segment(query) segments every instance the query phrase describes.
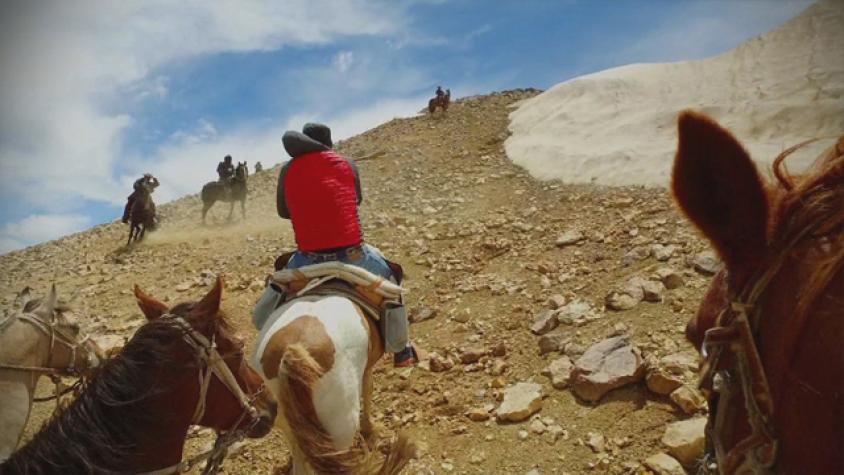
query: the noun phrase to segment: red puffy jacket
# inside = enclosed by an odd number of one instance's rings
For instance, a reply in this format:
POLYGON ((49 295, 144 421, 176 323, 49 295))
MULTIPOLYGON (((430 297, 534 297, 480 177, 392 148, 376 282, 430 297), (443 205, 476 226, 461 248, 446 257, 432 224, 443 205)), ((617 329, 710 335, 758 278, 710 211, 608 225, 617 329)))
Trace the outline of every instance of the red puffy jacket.
POLYGON ((277 210, 281 217, 291 219, 298 249, 302 251, 313 252, 330 250, 360 244, 363 238, 357 208, 361 201, 360 184, 357 170, 353 163, 337 154, 332 150, 296 132, 292 138, 285 136, 285 145, 289 152, 293 149, 294 158, 283 167, 280 173, 277 194, 277 210), (291 139, 297 142, 299 146, 287 146, 291 139))

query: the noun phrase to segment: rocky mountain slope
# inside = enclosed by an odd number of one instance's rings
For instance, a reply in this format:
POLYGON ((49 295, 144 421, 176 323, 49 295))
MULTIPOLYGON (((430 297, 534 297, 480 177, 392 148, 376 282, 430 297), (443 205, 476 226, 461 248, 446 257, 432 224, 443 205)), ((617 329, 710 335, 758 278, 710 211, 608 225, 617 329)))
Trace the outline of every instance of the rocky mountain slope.
MULTIPOLYGON (((378 421, 390 431, 405 430, 421 448, 407 473, 634 473, 644 471, 645 459, 667 450, 682 460, 694 454, 699 437, 678 444, 671 440, 689 427, 668 425, 683 420, 697 434, 702 405, 692 387, 697 358, 682 333, 708 282, 707 247, 676 210, 665 190, 634 187, 610 188, 536 181, 508 161, 502 148, 512 107, 538 93, 519 90, 460 100, 444 115, 397 119, 337 145, 341 153, 358 158, 364 192, 362 215, 367 240, 406 266, 413 339, 428 357, 418 367, 397 371, 386 358, 377 368, 375 404, 378 421), (606 392, 614 383, 623 387, 606 392)), ((17 291, 28 285, 43 293, 54 281, 63 295, 77 293, 74 305, 87 328, 100 337, 120 341, 144 322, 130 290, 137 283, 153 296, 172 303, 202 296, 217 273, 226 275, 225 309, 250 344, 256 335, 249 316, 276 255, 293 246, 291 227, 275 215, 274 198, 278 167, 251 176, 247 218, 225 222, 226 206, 212 209, 208 227, 200 225, 201 202, 195 194, 160 207, 163 225, 141 245, 125 248, 126 226, 116 222, 0 257, 1 307, 7 312, 17 291)), ((248 442, 225 463, 225 473, 272 473, 288 458, 284 440, 275 432, 263 440, 248 442)), ((31 434, 46 418, 53 406, 41 405, 27 430, 31 434)), ((678 473, 675 460, 661 456, 648 462, 651 466, 678 473)), ((200 430, 189 442, 189 453, 210 442, 210 435, 200 430)))

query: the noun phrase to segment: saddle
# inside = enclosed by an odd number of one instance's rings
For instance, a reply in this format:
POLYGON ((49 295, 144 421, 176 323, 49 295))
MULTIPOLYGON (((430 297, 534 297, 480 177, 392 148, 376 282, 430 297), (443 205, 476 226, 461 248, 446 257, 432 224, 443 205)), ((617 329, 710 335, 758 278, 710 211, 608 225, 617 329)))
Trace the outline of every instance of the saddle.
POLYGON ((400 301, 403 290, 400 286, 357 266, 336 261, 331 261, 293 269, 278 269, 270 278, 270 284, 279 288, 284 296, 284 303, 309 295, 335 295, 347 298, 359 305, 367 316, 377 322, 381 321, 383 313, 391 303, 400 301))

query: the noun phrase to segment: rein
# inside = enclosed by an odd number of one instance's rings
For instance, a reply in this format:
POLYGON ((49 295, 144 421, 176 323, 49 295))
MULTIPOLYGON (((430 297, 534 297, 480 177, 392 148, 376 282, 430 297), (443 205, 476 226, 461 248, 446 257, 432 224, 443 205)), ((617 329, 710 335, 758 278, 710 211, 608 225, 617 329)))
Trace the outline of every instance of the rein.
POLYGON ((706 429, 709 448, 705 469, 712 471, 709 462, 714 454, 717 467, 721 473, 768 473, 776 462, 778 441, 773 423, 774 406, 765 371, 755 339, 760 323, 759 309, 756 305, 774 277, 780 270, 792 249, 805 237, 821 224, 822 220, 818 219, 790 240, 770 266, 762 271, 756 279, 752 279, 741 293, 730 298, 730 305, 718 315, 715 326, 705 332, 701 353, 704 359, 700 374, 699 388, 720 394, 716 407, 710 409, 710 417, 706 429), (730 413, 728 403, 734 393, 736 382, 740 386, 752 433, 727 451, 720 438, 730 413), (718 369, 724 351, 730 351, 736 359, 735 368, 718 369), (737 371, 737 381, 733 371, 737 371))
POLYGON ((177 473, 184 473, 190 470, 198 463, 204 460, 209 460, 202 474, 215 474, 219 469, 230 447, 245 438, 247 433, 259 422, 258 411, 254 404, 255 397, 265 391, 265 385, 251 398, 246 395, 223 358, 218 352, 214 338, 210 340, 196 330, 180 315, 166 314, 159 317, 170 319, 184 331, 184 341, 194 349, 201 364, 199 375, 200 396, 192 418, 192 424, 198 424, 205 414, 207 393, 212 377, 216 376, 236 398, 244 410, 229 430, 219 434, 212 449, 164 468, 137 474, 138 475, 167 475, 177 473), (252 422, 244 429, 235 429, 248 416, 252 422))

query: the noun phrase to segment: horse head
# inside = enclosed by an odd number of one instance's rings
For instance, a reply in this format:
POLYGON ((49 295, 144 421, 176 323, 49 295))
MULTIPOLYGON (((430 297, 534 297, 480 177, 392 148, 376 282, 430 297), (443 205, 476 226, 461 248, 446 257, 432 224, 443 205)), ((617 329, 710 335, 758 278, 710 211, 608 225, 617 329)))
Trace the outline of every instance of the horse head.
POLYGON ((701 385, 711 393, 707 444, 722 473, 775 467, 778 472, 834 473, 842 469, 840 456, 817 457, 813 454, 837 453, 834 446, 844 435, 841 422, 827 415, 835 409, 843 375, 840 341, 844 335, 840 310, 840 289, 844 287, 844 151, 832 152, 816 162, 814 171, 798 181, 786 176, 779 165, 793 149, 785 151, 773 164, 778 183, 770 183, 761 176, 747 152, 733 136, 708 117, 687 111, 679 117, 679 142, 672 175, 672 191, 682 211, 712 244, 726 267, 716 275, 697 312, 686 327, 687 338, 705 354, 701 385), (825 371, 818 370, 820 361, 824 361, 825 371))
POLYGON ((235 178, 239 180, 244 180, 247 178, 248 174, 247 162, 238 162, 238 166, 236 167, 235 174, 235 178))
POLYGON ((83 333, 72 310, 66 303, 59 300, 54 283, 49 293, 44 298, 34 298, 28 286, 20 292, 16 299, 18 310, 13 316, 16 320, 27 324, 16 334, 27 339, 16 343, 10 342, 5 351, 17 351, 30 352, 35 366, 47 368, 63 374, 69 375, 97 368, 105 357, 103 351, 93 340, 83 333))
POLYGON ((276 416, 276 402, 266 389, 260 376, 248 366, 244 357, 244 344, 242 339, 235 336, 220 309, 223 284, 219 277, 213 288, 199 302, 180 304, 170 308, 165 304, 145 294, 139 287, 135 286, 135 294, 139 306, 148 320, 155 321, 166 319, 184 327, 187 352, 183 356, 187 363, 198 359, 202 360, 200 371, 202 383, 198 382, 195 374, 186 375, 186 384, 179 386, 187 389, 176 394, 174 398, 182 400, 187 408, 193 409, 193 423, 212 428, 218 431, 246 430, 249 437, 257 438, 266 435, 272 427, 276 416))

